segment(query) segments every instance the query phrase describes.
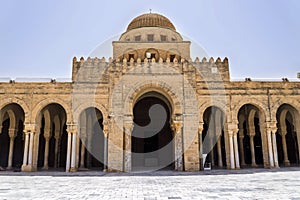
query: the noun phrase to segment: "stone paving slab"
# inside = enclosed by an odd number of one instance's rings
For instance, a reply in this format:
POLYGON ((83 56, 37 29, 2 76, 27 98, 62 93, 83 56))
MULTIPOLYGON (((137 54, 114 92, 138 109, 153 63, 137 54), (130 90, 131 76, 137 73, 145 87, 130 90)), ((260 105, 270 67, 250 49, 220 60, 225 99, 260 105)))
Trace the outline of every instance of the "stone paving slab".
POLYGON ((289 168, 291 169, 267 170, 262 169, 227 171, 229 170, 216 170, 209 172, 198 172, 189 173, 165 171, 148 173, 123 173, 81 172, 70 174, 62 172, 46 172, 24 173, 0 172, 0 199, 142 199, 140 200, 169 199, 300 199, 300 168, 289 168))

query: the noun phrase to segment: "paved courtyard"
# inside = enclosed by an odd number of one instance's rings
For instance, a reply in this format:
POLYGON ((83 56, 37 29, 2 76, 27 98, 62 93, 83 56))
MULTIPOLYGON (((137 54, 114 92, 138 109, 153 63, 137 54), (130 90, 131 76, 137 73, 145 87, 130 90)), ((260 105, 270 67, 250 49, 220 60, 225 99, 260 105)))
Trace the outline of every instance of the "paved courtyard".
POLYGON ((254 169, 230 171, 226 170, 219 170, 200 172, 195 173, 163 171, 151 173, 113 173, 91 172, 81 172, 70 174, 62 172, 38 172, 34 173, 0 172, 0 199, 141 199, 145 200, 160 199, 300 199, 300 168, 287 168, 285 169, 270 170, 262 169, 254 169))

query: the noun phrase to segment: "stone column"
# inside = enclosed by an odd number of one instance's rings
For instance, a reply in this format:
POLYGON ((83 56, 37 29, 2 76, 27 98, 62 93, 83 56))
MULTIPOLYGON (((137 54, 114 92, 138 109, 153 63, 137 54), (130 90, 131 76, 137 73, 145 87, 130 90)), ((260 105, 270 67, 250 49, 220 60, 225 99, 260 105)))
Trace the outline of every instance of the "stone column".
POLYGON ((59 145, 59 132, 60 134, 59 130, 57 134, 57 132, 55 132, 55 153, 54 164, 54 168, 57 168, 58 166, 59 161, 58 157, 59 145))
POLYGON ((80 147, 80 139, 79 134, 75 134, 77 135, 76 140, 76 151, 75 166, 77 170, 79 166, 79 161, 80 163, 79 159, 80 151, 79 153, 80 147))
POLYGON ((43 168, 44 170, 48 170, 49 167, 48 166, 49 149, 49 143, 51 135, 51 131, 49 128, 48 130, 44 130, 45 147, 44 154, 44 164, 43 168))
POLYGON ((200 168, 199 166, 200 171, 203 171, 204 166, 203 153, 202 137, 203 125, 203 123, 200 123, 199 125, 198 132, 198 136, 199 152, 199 162, 200 168))
POLYGON ((271 131, 268 127, 267 131, 267 135, 268 147, 269 159, 270 167, 274 167, 273 151, 272 144, 271 131))
POLYGON ((235 165, 234 154, 233 137, 233 135, 232 131, 229 131, 229 139, 230 155, 230 165, 231 169, 235 169, 235 165))
POLYGON ((255 152, 254 139, 254 135, 250 134, 250 141, 251 155, 251 162, 252 160, 251 165, 252 167, 256 167, 257 166, 255 158, 255 152))
POLYGON ((272 142, 273 148, 274 164, 277 169, 279 167, 278 158, 277 144, 276 139, 276 131, 272 131, 272 142))
POLYGON ((108 166, 107 168, 108 160, 108 130, 106 126, 105 125, 103 129, 104 139, 104 151, 103 166, 104 164, 103 168, 103 172, 104 170, 106 173, 108 166))
POLYGON ((66 172, 69 172, 70 170, 71 153, 71 148, 72 142, 71 144, 72 140, 72 134, 68 129, 68 137, 67 150, 66 165, 66 172))
POLYGON ((33 153, 34 149, 33 149, 36 144, 34 144, 35 142, 34 138, 35 138, 36 125, 34 124, 26 124, 24 128, 25 139, 24 152, 23 163, 22 167, 22 171, 28 172, 35 171, 36 169, 36 168, 33 164, 33 153))
POLYGON ((30 133, 26 131, 24 131, 25 137, 24 151, 23 160, 23 164, 22 168, 26 166, 27 165, 28 157, 29 141, 29 135, 30 133))
POLYGON ((281 133, 282 139, 282 143, 284 158, 284 165, 286 166, 290 166, 290 162, 288 158, 288 155, 286 141, 286 134, 287 134, 286 130, 282 130, 281 133))
POLYGON ((75 130, 72 134, 72 141, 71 156, 71 165, 70 172, 75 172, 77 171, 76 166, 76 145, 77 133, 75 130))
POLYGON ((182 158, 183 154, 182 137, 182 133, 181 135, 182 129, 182 122, 176 121, 177 122, 173 122, 172 127, 173 131, 175 135, 174 137, 175 155, 175 170, 179 171, 183 171, 183 160, 182 158))
POLYGON ((219 167, 223 167, 222 154, 221 143, 221 139, 220 136, 217 142, 217 146, 218 156, 218 165, 219 167))
POLYGON ((244 145, 243 141, 244 137, 244 131, 243 129, 239 129, 239 140, 240 152, 241 166, 245 166, 246 165, 245 161, 244 150, 244 145))
POLYGON ((32 166, 32 163, 33 159, 32 161, 33 155, 33 148, 34 136, 34 132, 30 132, 29 148, 28 163, 29 166, 32 166))
POLYGON ((235 156, 235 165, 236 169, 240 169, 239 156, 238 148, 237 135, 237 131, 235 131, 233 135, 234 152, 235 156))
POLYGON ((132 160, 131 153, 131 137, 133 126, 133 124, 131 123, 128 123, 124 124, 124 153, 123 154, 124 158, 124 162, 123 167, 124 172, 130 172, 132 169, 132 163, 131 158, 132 160))
POLYGON ((85 146, 84 146, 86 138, 87 137, 83 136, 81 138, 82 143, 81 141, 81 151, 80 160, 80 164, 79 168, 84 169, 85 167, 84 156, 85 158, 85 146))
POLYGON ((211 134, 209 135, 210 139, 210 145, 212 148, 210 152, 211 162, 211 167, 214 167, 215 166, 214 153, 215 155, 214 150, 213 137, 215 137, 211 134))
POLYGON ((45 144, 44 159, 44 164, 43 168, 44 170, 48 170, 49 167, 48 166, 49 148, 50 135, 49 137, 49 135, 45 136, 47 135, 44 136, 45 140, 45 144))
POLYGON ((8 165, 7 169, 9 170, 12 169, 13 154, 14 152, 14 142, 16 135, 16 130, 14 129, 9 129, 9 135, 10 139, 9 152, 8 161, 8 165))

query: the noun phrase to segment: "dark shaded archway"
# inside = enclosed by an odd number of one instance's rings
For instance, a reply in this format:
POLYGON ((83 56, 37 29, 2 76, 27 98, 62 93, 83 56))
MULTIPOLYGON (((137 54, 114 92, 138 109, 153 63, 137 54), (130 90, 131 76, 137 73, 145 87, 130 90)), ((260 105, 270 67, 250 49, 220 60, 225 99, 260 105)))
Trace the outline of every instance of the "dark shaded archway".
POLYGON ((17 103, 13 103, 8 105, 1 109, 0 116, 0 121, 2 128, 0 131, 0 166, 8 169, 20 169, 23 161, 24 143, 23 135, 24 121, 25 115, 23 110, 20 105, 16 104, 17 103))
POLYGON ((138 170, 165 169, 174 169, 174 153, 173 134, 170 125, 170 115, 171 111, 170 108, 169 103, 162 95, 152 92, 154 93, 148 93, 144 95, 138 100, 133 109, 134 119, 135 124, 133 128, 132 137, 132 149, 132 170, 134 171, 138 170))
POLYGON ((65 110, 60 104, 53 103, 44 107, 39 114, 37 120, 40 126, 39 138, 37 167, 44 170, 53 169, 60 169, 58 168, 64 169, 66 165, 66 161, 67 147, 66 114, 65 110))
POLYGON ((262 119, 262 114, 260 110, 255 106, 250 104, 246 104, 240 108, 238 115, 239 125, 238 139, 239 141, 239 151, 241 167, 251 166, 252 167, 263 167, 264 160, 263 157, 263 152, 262 139, 260 123, 262 119))
POLYGON ((206 145, 204 152, 208 153, 206 157, 205 164, 206 165, 211 164, 212 169, 213 168, 222 168, 226 167, 226 152, 225 145, 224 128, 225 116, 223 112, 220 108, 213 106, 206 109, 203 115, 204 123, 204 128, 202 136, 202 144, 206 145), (204 143, 205 138, 208 139, 204 143), (207 152, 205 151, 209 151, 209 153, 207 152))
POLYGON ((299 154, 298 139, 296 129, 296 117, 300 115, 299 114, 295 108, 290 105, 286 104, 282 104, 278 109, 276 116, 278 129, 276 135, 277 147, 278 157, 278 161, 280 166, 286 166, 284 167, 290 166, 299 165, 299 154))
POLYGON ((101 111, 93 107, 91 107, 84 110, 80 115, 79 123, 80 125, 80 135, 79 133, 80 140, 78 152, 79 153, 78 157, 78 161, 77 165, 79 166, 79 170, 90 169, 100 170, 104 170, 106 167, 104 163, 105 150, 104 147, 105 137, 103 131, 103 116, 101 111))

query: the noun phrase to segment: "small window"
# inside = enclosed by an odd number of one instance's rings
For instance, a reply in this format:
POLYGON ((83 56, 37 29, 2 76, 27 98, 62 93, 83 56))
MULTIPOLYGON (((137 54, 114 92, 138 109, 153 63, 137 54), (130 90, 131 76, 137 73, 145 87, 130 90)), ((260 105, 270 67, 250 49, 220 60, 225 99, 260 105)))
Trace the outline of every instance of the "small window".
POLYGON ((134 54, 129 54, 129 61, 130 61, 132 57, 134 60, 134 54))
POLYGON ((163 42, 167 41, 167 36, 165 35, 161 35, 161 41, 163 42))
POLYGON ((152 34, 148 34, 147 37, 148 41, 154 41, 154 35, 152 34))
POLYGON ((173 62, 175 58, 175 55, 170 55, 170 62, 173 62))
POLYGON ((156 59, 156 55, 155 57, 156 54, 155 53, 151 53, 151 59, 154 59, 152 58, 156 59))
POLYGON ((141 41, 141 36, 139 35, 137 36, 135 36, 135 41, 138 41, 136 42, 141 41))

